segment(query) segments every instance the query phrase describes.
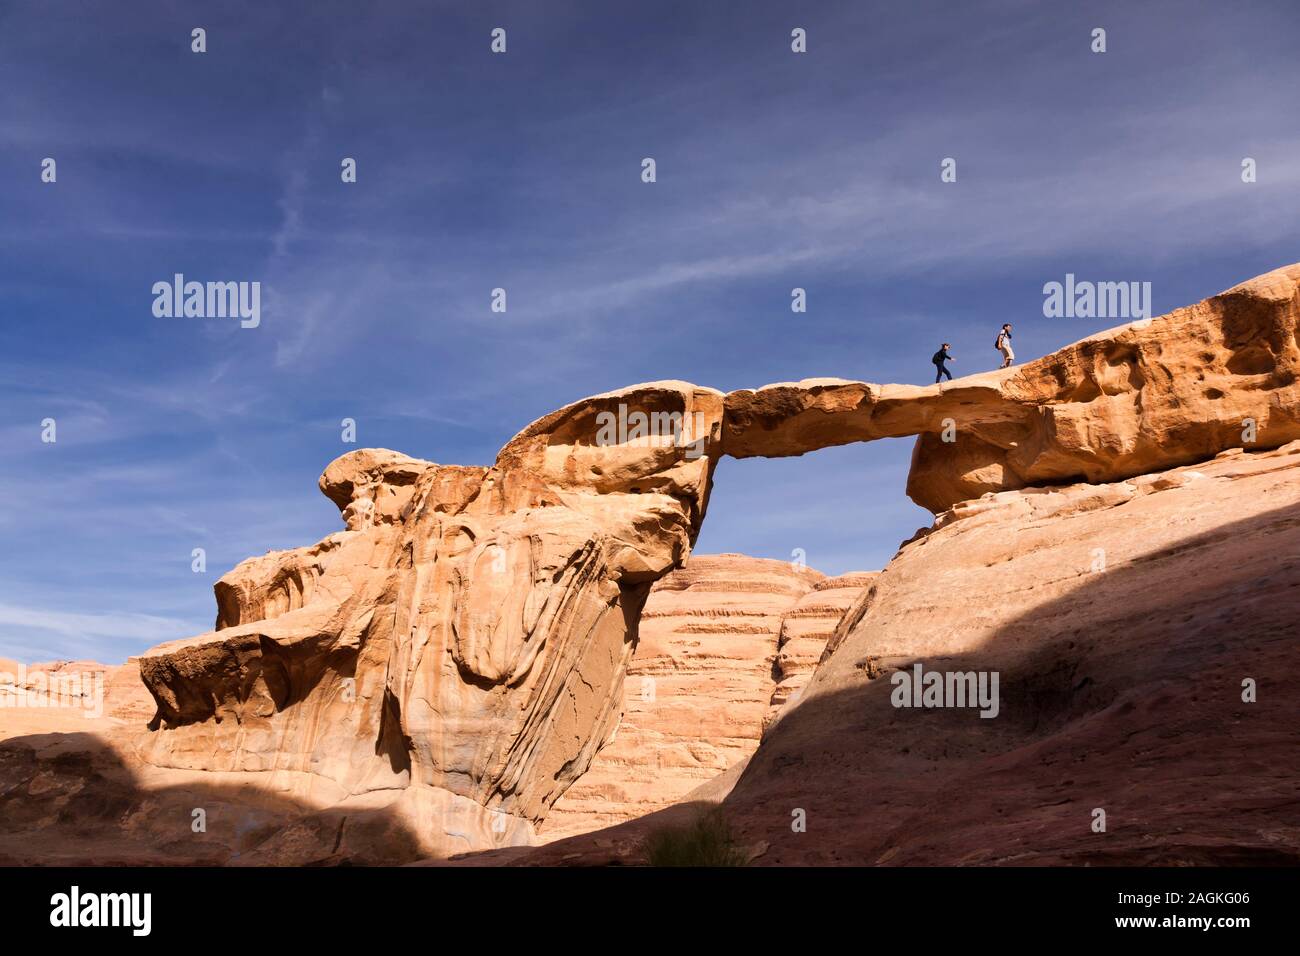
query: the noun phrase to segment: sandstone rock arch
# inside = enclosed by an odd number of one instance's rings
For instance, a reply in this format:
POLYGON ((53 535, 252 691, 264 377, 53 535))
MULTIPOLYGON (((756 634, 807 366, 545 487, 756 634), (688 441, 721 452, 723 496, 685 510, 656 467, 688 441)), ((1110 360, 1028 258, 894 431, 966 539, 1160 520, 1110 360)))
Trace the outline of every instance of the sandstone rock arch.
POLYGON ((819 379, 727 393, 679 381, 654 382, 583 399, 539 419, 510 440, 489 467, 441 465, 380 448, 350 452, 327 466, 319 487, 339 508, 347 528, 314 545, 246 560, 215 585, 219 611, 214 632, 153 648, 139 665, 159 710, 139 747, 156 765, 265 774, 278 787, 325 789, 344 795, 422 792, 483 845, 521 839, 586 767, 617 714, 619 691, 642 607, 653 581, 683 564, 701 528, 718 457, 787 456, 856 441, 917 435, 907 493, 949 521, 984 493, 1041 485, 1114 480, 1205 459, 1242 444, 1247 426, 1261 449, 1300 438, 1300 264, 1279 270, 1162 317, 1098 333, 1025 365, 924 387, 819 379), (616 444, 599 441, 601 421, 611 415, 690 423, 690 436, 621 429, 616 444), (955 443, 940 438, 946 424, 955 427, 955 443))

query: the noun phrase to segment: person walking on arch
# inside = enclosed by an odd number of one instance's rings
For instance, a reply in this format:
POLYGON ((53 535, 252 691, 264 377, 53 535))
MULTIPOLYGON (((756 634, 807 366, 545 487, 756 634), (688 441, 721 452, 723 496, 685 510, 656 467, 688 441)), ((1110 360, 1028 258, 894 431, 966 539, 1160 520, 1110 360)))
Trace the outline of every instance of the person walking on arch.
POLYGON ((942 343, 941 349, 932 356, 932 361, 936 368, 936 376, 935 383, 939 383, 945 374, 950 382, 953 377, 945 365, 945 361, 951 361, 952 357, 948 351, 950 343, 942 343))
POLYGON ((1005 368, 1009 367, 1013 364, 1015 357, 1011 344, 1011 331, 1012 327, 1010 323, 1004 323, 998 335, 995 343, 995 347, 1002 355, 1004 360, 1000 368, 1005 368))

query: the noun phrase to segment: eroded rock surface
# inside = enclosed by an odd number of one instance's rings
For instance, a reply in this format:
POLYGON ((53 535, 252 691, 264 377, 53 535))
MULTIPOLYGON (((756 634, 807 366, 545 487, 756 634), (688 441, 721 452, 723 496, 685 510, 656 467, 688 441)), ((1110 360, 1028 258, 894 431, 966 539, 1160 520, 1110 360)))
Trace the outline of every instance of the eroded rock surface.
POLYGON ((728 554, 692 556, 684 568, 672 572, 655 584, 641 616, 639 641, 629 665, 622 700, 622 717, 590 768, 553 807, 542 832, 545 837, 618 823, 663 808, 754 752, 777 685, 774 669, 786 620, 801 599, 825 580, 821 573, 793 563, 728 554))
MULTIPOLYGON (((506 445, 491 468, 438 465, 377 448, 350 453, 327 467, 320 488, 340 507, 347 529, 309 547, 247 561, 218 584, 218 631, 156 649, 141 659, 141 673, 159 701, 156 730, 143 752, 158 765, 226 770, 300 772, 326 778, 350 793, 430 785, 534 824, 585 769, 617 720, 638 617, 651 584, 685 561, 705 511, 716 456, 784 455, 881 436, 919 435, 908 487, 914 499, 938 511, 988 493, 1082 479, 1098 484, 1208 457, 1241 442, 1244 428, 1262 449, 1300 436, 1295 377, 1298 266, 1280 270, 1167 316, 1094 335, 1027 365, 924 388, 820 380, 725 395, 680 382, 654 383, 584 400, 538 420, 506 445), (952 425, 955 442, 942 441, 943 426, 952 425)), ((792 690, 816 652, 793 620, 776 700, 792 690)))
POLYGON ((28 710, 72 710, 92 720, 104 716, 142 724, 151 718, 156 710, 155 702, 139 678, 138 658, 130 658, 123 665, 107 665, 92 661, 58 661, 29 664, 0 658, 0 716, 6 707, 28 710))
MULTIPOLYGON (((719 801, 740 842, 760 865, 844 864, 937 865, 1296 865, 1300 860, 1300 825, 1296 783, 1300 762, 1300 674, 1295 619, 1300 589, 1300 441, 1267 452, 1230 450, 1207 462, 1112 483, 1002 492, 948 514, 938 528, 906 545, 869 587, 857 621, 817 670, 799 701, 771 729, 736 781, 687 799, 719 801), (979 707, 895 707, 896 678, 920 664, 925 672, 999 674, 997 716, 981 718, 979 707), (1098 808, 1105 812, 1105 833, 1093 830, 1098 808), (797 811, 804 815, 806 830, 791 828, 797 811)), ((685 804, 624 825, 513 854, 489 854, 478 861, 568 865, 639 862, 648 831, 691 818, 693 807, 685 804)))
POLYGON ((785 710, 798 700, 804 687, 812 675, 837 627, 850 609, 867 592, 879 572, 853 572, 820 581, 783 614, 778 647, 773 673, 776 682, 771 695, 768 710, 764 717, 764 727, 769 726, 785 710))
POLYGON ((218 630, 155 648, 140 659, 142 677, 158 700, 158 716, 141 752, 155 765, 190 769, 308 774, 350 794, 431 786, 531 825, 584 769, 618 713, 621 684, 642 604, 653 582, 686 559, 704 513, 721 427, 722 395, 683 383, 658 383, 582 400, 531 425, 506 445, 491 468, 437 465, 381 449, 358 450, 333 462, 321 477, 321 490, 339 506, 348 528, 313 546, 247 560, 218 583, 218 630), (597 444, 601 416, 679 416, 680 432, 597 444))
POLYGON ((936 513, 985 493, 1076 481, 1108 482, 1206 459, 1245 442, 1266 449, 1300 438, 1300 346, 1300 264, 1250 280, 1207 300, 1163 316, 1098 333, 1023 365, 922 387, 816 379, 727 394, 724 451, 735 457, 798 455, 822 447, 885 437, 919 436, 906 489, 914 501, 936 513), (946 426, 955 441, 943 440, 946 426))
MULTIPOLYGON (((391 842, 393 859, 533 840, 535 826, 613 736, 643 604, 654 583, 685 563, 704 516, 716 457, 784 456, 876 437, 918 436, 907 493, 941 517, 863 590, 839 596, 806 634, 795 615, 771 637, 776 683, 760 710, 793 696, 826 632, 821 666, 802 698, 776 722, 733 796, 751 831, 799 793, 844 823, 864 805, 921 807, 959 797, 924 772, 942 764, 975 787, 1014 765, 1031 787, 1052 788, 1037 766, 1091 761, 1116 774, 1076 717, 1136 762, 1128 737, 1150 727, 1152 700, 1170 703, 1175 726, 1225 749, 1273 745, 1251 737, 1255 711, 1204 714, 1169 693, 1211 693, 1185 667, 1225 677, 1257 668, 1230 636, 1241 625, 1280 681, 1278 613, 1288 613, 1292 518, 1268 511, 1293 505, 1294 452, 1268 452, 1300 437, 1299 266, 1289 266, 1157 319, 1099 333, 1021 366, 922 388, 821 379, 726 394, 680 382, 656 382, 585 399, 546 416, 516 435, 489 467, 434 464, 381 448, 350 452, 328 466, 319 487, 340 508, 344 529, 313 545, 247 560, 218 582, 216 630, 151 649, 138 664, 157 709, 147 734, 112 742, 128 773, 213 773, 264 793, 292 793, 296 806, 392 814, 414 835, 391 842), (876 710, 864 729, 861 707, 880 708, 880 678, 902 658, 980 655, 988 645, 1012 679, 1011 720, 977 738, 945 717, 917 726, 876 710), (1205 577, 1205 555, 1216 571, 1189 600, 1215 627, 1181 618, 1161 595, 1205 577), (1072 572, 1084 541, 1127 570, 1080 582, 1072 572), (1042 736, 1068 726, 1081 736, 1042 736)), ((874 809, 871 830, 843 845, 855 860, 1007 859, 954 837, 942 847, 923 845, 926 828, 879 831, 874 809)), ((38 748, 5 751, 22 771, 12 794, 43 787, 38 748)), ((264 850, 290 860, 328 856, 329 828, 316 829, 301 847, 264 850)), ((1263 802, 1279 798, 1274 779, 1252 765, 1233 765, 1263 802)), ((1289 829, 1229 837, 1292 855, 1289 829)), ((812 839, 774 852, 772 859, 839 859, 812 839)), ((1155 742, 1154 749, 1195 778, 1197 764, 1155 742)), ((225 851, 243 854, 265 844, 231 841, 225 851)), ((1028 856, 1065 855, 1038 840, 1028 856)))

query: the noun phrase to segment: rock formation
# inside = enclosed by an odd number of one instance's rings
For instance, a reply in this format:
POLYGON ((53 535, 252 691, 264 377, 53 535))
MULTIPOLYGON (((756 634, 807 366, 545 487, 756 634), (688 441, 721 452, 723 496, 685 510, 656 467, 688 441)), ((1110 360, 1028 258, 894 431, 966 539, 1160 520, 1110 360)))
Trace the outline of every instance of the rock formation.
MULTIPOLYGON (((319 487, 339 506, 346 528, 314 545, 245 561, 218 583, 216 631, 149 650, 138 666, 158 709, 149 730, 130 750, 156 770, 232 774, 320 807, 396 808, 418 835, 401 851, 431 854, 533 840, 535 827, 613 735, 641 611, 653 584, 686 561, 703 518, 717 456, 783 456, 878 437, 918 436, 907 493, 940 517, 846 608, 805 696, 775 724, 733 797, 758 822, 760 797, 776 812, 798 793, 834 796, 838 766, 862 789, 841 805, 819 804, 832 821, 875 801, 915 807, 948 797, 923 770, 954 754, 978 784, 987 753, 1049 790, 1049 780, 1028 770, 1031 752, 1065 762, 1071 745, 1041 735, 1086 717, 1106 729, 1128 727, 1175 686, 1194 694, 1184 663, 1246 674, 1254 668, 1223 630, 1182 622, 1160 591, 1196 577, 1200 554, 1225 563, 1223 578, 1250 593, 1239 568, 1263 575, 1268 596, 1292 568, 1283 558, 1292 525, 1265 512, 1290 500, 1292 455, 1267 452, 1300 438, 1299 265, 1278 270, 1166 316, 1099 333, 1025 365, 922 388, 821 379, 726 394, 680 382, 652 383, 584 399, 530 424, 505 446, 491 467, 441 465, 377 448, 350 452, 327 467, 319 487), (880 676, 903 659, 965 658, 988 646, 993 656, 972 658, 1007 669, 1013 720, 970 733, 944 716, 919 726, 881 709, 863 740, 860 706, 880 707, 880 676), (1244 534, 1268 552, 1254 558, 1223 541, 1231 522, 1205 494, 1211 488, 1254 522, 1244 534), (1130 572, 1078 580, 1079 542, 1095 542, 1130 572), (1207 486, 1181 468, 1242 447, 1247 453, 1205 466, 1207 486), (1073 602, 1074 589, 1102 597, 1093 612, 1073 602), (823 741, 824 726, 843 728, 844 742, 823 741), (917 781, 886 792, 886 781, 909 774, 917 781)), ((854 859, 938 859, 911 835, 893 830, 897 851, 862 835, 854 859)), ((1240 600, 1216 585, 1195 596, 1198 614, 1237 623, 1240 600)), ((1239 746, 1252 718, 1219 709, 1208 732, 1222 746, 1239 746)), ((1250 630, 1252 646, 1270 662, 1276 649, 1273 607, 1253 608, 1265 630, 1250 630)), ((787 677, 797 681, 819 639, 803 644, 791 619, 787 677)), ((837 859, 811 840, 782 858, 837 859)), ((1277 795, 1263 772, 1250 777, 1261 801, 1277 795)), ((1194 714, 1174 698, 1173 719, 1195 731, 1194 714)), ((318 828, 307 842, 313 854, 328 837, 318 828)))
POLYGON ((819 669, 800 706, 775 730, 736 797, 736 815, 752 819, 752 837, 771 841, 771 862, 1180 864, 1300 862, 1300 837, 1294 803, 1300 724, 1300 675, 1295 666, 1295 595, 1300 587, 1300 442, 1272 451, 1230 451, 1211 461, 1113 483, 1003 492, 952 515, 939 529, 905 547, 876 582, 862 617, 819 669), (946 672, 1000 672, 1000 713, 984 720, 971 710, 894 708, 892 674, 917 663, 946 672), (789 827, 790 806, 802 806, 836 836, 800 843, 789 827), (1109 815, 1105 834, 1090 829, 1097 807, 1109 815), (851 820, 850 806, 872 805, 870 819, 851 820), (1253 703, 1243 699, 1247 681, 1259 688, 1253 703))
POLYGON ((547 840, 640 817, 667 806, 749 758, 769 724, 798 697, 841 618, 876 576, 876 572, 856 572, 829 579, 813 569, 787 562, 726 554, 692 556, 684 568, 670 573, 653 587, 641 616, 639 640, 628 667, 622 702, 622 717, 586 773, 552 807, 540 835, 547 840))
POLYGON ((436 465, 379 449, 350 453, 327 467, 319 485, 341 510, 348 528, 311 547, 246 561, 218 585, 218 631, 155 649, 141 659, 141 674, 160 704, 147 756, 161 766, 310 773, 355 794, 413 786, 440 789, 528 824, 537 824, 610 736, 642 606, 653 582, 684 562, 703 518, 716 456, 783 455, 887 435, 919 435, 908 493, 937 512, 986 493, 1080 479, 1098 483, 1211 456, 1242 441, 1243 429, 1263 448, 1300 436, 1296 405, 1298 265, 1253 280, 1188 309, 1098 334, 1024 366, 922 388, 822 380, 726 394, 678 382, 653 383, 580 401, 534 422, 506 445, 491 468, 436 465))
POLYGON ((1300 438, 1300 348, 1295 337, 1300 319, 1300 267, 1300 263, 1260 276, 1195 305, 1152 319, 1101 332, 1027 364, 925 387, 868 384, 825 378, 727 394, 723 440, 725 453, 734 457, 797 455, 823 447, 886 437, 919 436, 906 489, 912 500, 936 513, 989 492, 1075 482, 1108 482, 1211 458, 1221 451, 1244 444, 1267 449, 1300 438))
MULTIPOLYGON (((843 640, 820 665, 796 706, 774 725, 737 779, 689 799, 715 799, 758 865, 851 864, 938 865, 1296 865, 1300 860, 1296 781, 1300 748, 1300 689, 1295 620, 1300 578, 1300 441, 1269 451, 1231 450, 1205 462, 1116 482, 1000 492, 949 514, 940 526, 904 546, 868 589, 843 640), (999 675, 997 717, 982 718, 978 707, 895 707, 891 698, 919 663, 926 673, 999 675), (802 811, 807 829, 792 829, 795 811, 802 811), (1094 831, 1097 810, 1105 812, 1105 832, 1094 831)), ((696 812, 686 804, 617 827, 508 856, 488 853, 482 862, 593 864, 638 862, 646 833, 696 812)))
POLYGON ((791 563, 730 555, 693 556, 683 569, 671 572, 654 586, 642 612, 639 641, 629 664, 622 699, 622 717, 590 768, 551 809, 542 834, 547 836, 621 822, 664 807, 753 753, 775 690, 774 667, 789 614, 825 578, 820 573, 791 563))
POLYGON ((878 572, 855 572, 820 581, 783 615, 774 670, 776 682, 764 720, 766 728, 782 711, 798 701, 803 688, 813 673, 837 627, 848 611, 865 593, 877 576, 878 572))
POLYGON ((107 665, 92 661, 55 661, 26 665, 0 657, 0 708, 10 706, 28 709, 68 708, 96 718, 103 715, 124 720, 146 721, 156 712, 156 704, 139 678, 138 658, 130 658, 124 665, 107 665))
POLYGON ((245 561, 219 582, 217 631, 155 648, 141 659, 141 675, 159 703, 144 755, 159 767, 308 774, 347 794, 426 788, 449 793, 484 811, 474 828, 504 827, 521 838, 587 765, 618 713, 618 691, 635 636, 635 624, 653 581, 684 561, 703 517, 721 424, 722 394, 670 381, 578 401, 536 422, 506 445, 492 468, 437 465, 385 450, 364 449, 335 460, 320 478, 321 491, 339 506, 348 528, 312 546, 245 561), (623 427, 610 445, 598 439, 607 414, 623 427))

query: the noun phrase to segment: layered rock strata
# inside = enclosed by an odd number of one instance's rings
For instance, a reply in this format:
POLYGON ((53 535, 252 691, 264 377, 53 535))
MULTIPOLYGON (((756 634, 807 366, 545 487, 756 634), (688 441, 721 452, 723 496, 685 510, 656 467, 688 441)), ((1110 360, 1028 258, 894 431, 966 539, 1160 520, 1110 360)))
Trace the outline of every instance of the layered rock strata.
POLYGON ((825 579, 821 573, 794 563, 729 555, 694 555, 684 568, 671 572, 654 586, 642 612, 639 642, 630 661, 622 699, 622 717, 589 769, 552 808, 543 832, 546 836, 618 823, 666 806, 749 755, 755 750, 776 687, 774 669, 790 612, 825 579))
MULTIPOLYGON (((346 528, 313 546, 249 560, 219 582, 217 631, 155 648, 140 659, 141 675, 158 705, 152 733, 139 750, 154 766, 280 774, 350 796, 428 788, 482 812, 474 832, 501 824, 523 839, 589 765, 617 719, 641 609, 654 582, 684 563, 699 529, 717 456, 783 456, 876 437, 918 436, 907 492, 936 513, 971 511, 973 499, 1022 490, 1027 496, 1072 483, 1106 485, 1203 460, 1237 446, 1264 451, 1300 437, 1299 266, 1292 265, 1160 318, 1102 332, 1025 365, 933 386, 912 387, 820 379, 723 394, 681 382, 652 383, 585 399, 540 419, 509 442, 491 467, 440 465, 384 450, 354 451, 328 466, 319 484, 341 510, 346 528)), ((876 605, 879 580, 851 605, 828 646, 837 645, 876 605)))
POLYGON ((876 579, 878 572, 854 572, 820 581, 783 615, 773 675, 776 681, 764 719, 765 729, 786 709, 798 700, 803 688, 811 677, 837 627, 848 612, 876 579))
POLYGON ((724 453, 736 457, 799 455, 823 447, 886 437, 918 436, 906 492, 915 502, 939 514, 959 501, 1017 488, 1078 482, 1109 482, 1203 460, 1231 447, 1273 448, 1300 437, 1300 346, 1300 268, 1300 263, 1263 275, 1203 301, 1159 317, 1100 332, 1026 364, 930 386, 877 385, 834 379, 814 379, 728 393, 723 438, 724 453))
POLYGON ((351 795, 421 786, 444 790, 485 810, 509 815, 511 828, 541 820, 550 804, 584 771, 617 715, 621 684, 642 606, 653 582, 684 561, 703 516, 721 427, 722 394, 682 383, 657 383, 580 401, 531 425, 506 445, 491 468, 439 465, 372 448, 344 455, 321 475, 320 489, 338 505, 348 527, 315 545, 246 561, 219 582, 217 631, 155 648, 140 659, 141 674, 159 707, 143 755, 158 766, 211 770, 307 774, 351 795), (679 423, 673 432, 602 444, 596 439, 605 417, 679 423))
POLYGON ((1114 482, 1001 492, 948 511, 936 528, 905 545, 851 609, 841 641, 831 649, 795 706, 773 726, 744 768, 673 807, 617 827, 482 861, 580 865, 642 862, 647 833, 692 819, 702 801, 719 802, 739 844, 756 865, 1291 865, 1299 864, 1300 685, 1295 620, 1300 590, 1300 441, 1269 451, 1229 450, 1206 462, 1114 482), (915 679, 937 673, 942 687, 930 700, 915 679))

